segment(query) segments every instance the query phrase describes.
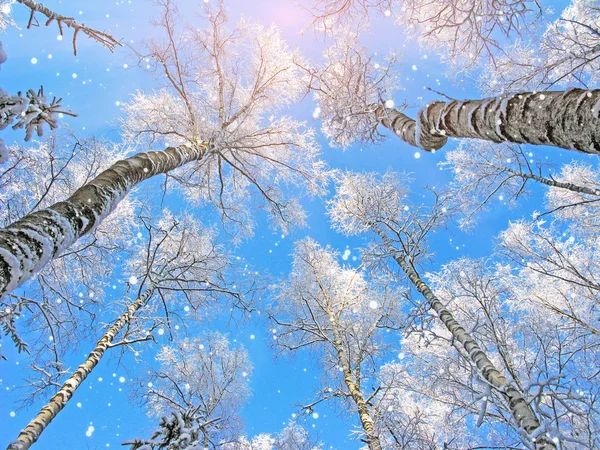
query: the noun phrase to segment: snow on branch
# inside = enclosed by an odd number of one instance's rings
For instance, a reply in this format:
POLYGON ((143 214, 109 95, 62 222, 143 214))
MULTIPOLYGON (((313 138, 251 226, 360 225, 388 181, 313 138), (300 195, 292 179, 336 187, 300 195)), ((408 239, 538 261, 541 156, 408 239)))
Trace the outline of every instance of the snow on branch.
POLYGON ((493 63, 498 54, 503 54, 503 43, 506 39, 527 38, 537 30, 537 24, 543 13, 538 1, 527 0, 491 1, 469 0, 440 0, 433 2, 429 0, 314 0, 312 5, 307 8, 312 15, 312 26, 318 31, 333 36, 339 28, 350 27, 359 29, 369 25, 375 17, 382 16, 402 29, 402 33, 420 43, 422 48, 432 50, 453 67, 448 73, 459 74, 467 69, 473 69, 481 59, 493 63))
POLYGON ((115 47, 123 45, 108 33, 93 29, 81 24, 77 23, 74 18, 65 16, 57 13, 51 10, 42 4, 31 0, 16 0, 30 9, 30 16, 27 27, 28 29, 34 26, 40 26, 35 16, 38 11, 47 18, 44 25, 48 26, 55 20, 57 24, 62 37, 63 33, 63 25, 74 30, 73 37, 73 45, 74 55, 77 56, 77 39, 79 32, 82 32, 92 39, 100 43, 106 47, 112 52, 114 52, 115 47))
MULTIPOLYGON (((44 93, 43 86, 37 92, 32 89, 28 90, 24 97, 20 91, 15 95, 11 95, 0 88, 0 131, 17 121, 11 129, 26 129, 26 135, 25 140, 28 141, 33 137, 34 132, 37 132, 38 136, 43 136, 43 126, 46 122, 52 130, 57 128, 58 119, 61 114, 65 114, 76 118, 76 114, 67 110, 61 110, 61 103, 62 99, 54 97, 50 103, 44 93)), ((0 151, 0 163, 3 155, 0 151)))
POLYGON ((252 373, 252 365, 249 360, 248 353, 241 345, 231 343, 227 336, 216 332, 206 332, 193 339, 185 338, 169 346, 163 346, 156 358, 160 368, 148 368, 149 379, 140 379, 137 400, 146 407, 149 416, 160 418, 159 429, 149 440, 139 438, 127 441, 122 445, 131 445, 133 449, 145 450, 169 448, 194 449, 215 448, 214 443, 223 442, 231 442, 241 433, 242 427, 239 412, 250 395, 249 378, 252 373))
MULTIPOLYGON (((13 2, 13 0, 0 0, 0 32, 3 32, 7 27, 16 25, 12 19, 11 14, 11 5, 13 2)), ((0 52, 1 54, 1 49, 0 52)))
MULTIPOLYGON (((19 353, 24 352, 29 353, 26 342, 23 341, 17 333, 15 322, 16 319, 21 315, 23 306, 22 304, 14 304, 9 306, 4 303, 0 303, 0 327, 6 336, 10 336, 16 347, 19 353)), ((1 346, 0 345, 0 361, 7 358, 2 355, 1 346)))
POLYGON ((130 450, 150 450, 167 448, 196 449, 201 449, 200 442, 202 425, 199 425, 194 415, 193 409, 184 412, 176 411, 172 411, 168 414, 163 416, 159 423, 159 429, 152 436, 150 440, 137 438, 132 440, 124 441, 121 445, 131 445, 130 450))

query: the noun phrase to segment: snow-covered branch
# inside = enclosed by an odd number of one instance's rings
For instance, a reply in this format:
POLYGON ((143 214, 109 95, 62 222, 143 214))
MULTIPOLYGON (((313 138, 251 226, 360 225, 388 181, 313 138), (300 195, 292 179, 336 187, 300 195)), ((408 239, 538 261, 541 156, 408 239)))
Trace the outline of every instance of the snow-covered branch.
MULTIPOLYGON (((44 93, 43 86, 37 92, 31 89, 26 92, 25 96, 20 92, 15 95, 11 95, 0 88, 0 131, 12 124, 12 129, 25 129, 26 132, 25 141, 29 141, 36 131, 38 136, 43 136, 43 127, 46 123, 51 130, 57 128, 58 124, 58 118, 64 115, 76 117, 77 115, 70 111, 61 109, 61 103, 62 99, 54 97, 50 102, 44 93)), ((5 155, 0 151, 0 163, 5 155)))
MULTIPOLYGON (((230 343, 226 336, 212 331, 194 339, 184 339, 173 345, 163 347, 157 357, 160 367, 150 369, 149 379, 140 380, 141 397, 138 399, 145 404, 149 415, 155 417, 161 417, 161 430, 153 435, 151 442, 161 437, 165 445, 175 445, 181 441, 186 444, 183 448, 198 446, 202 448, 215 448, 216 444, 234 441, 241 431, 239 411, 249 395, 249 377, 253 371, 246 351, 241 346, 230 343), (174 433, 166 430, 177 429, 174 433)), ((138 449, 141 442, 145 442, 149 449, 156 448, 146 441, 138 439, 127 443, 138 449)))
POLYGON ((33 0, 15 0, 19 3, 30 9, 30 17, 26 28, 39 25, 36 16, 36 12, 46 17, 44 25, 49 26, 55 21, 59 29, 60 35, 64 34, 63 26, 73 29, 73 36, 72 40, 74 55, 77 55, 77 37, 80 32, 106 47, 112 52, 118 46, 122 46, 122 44, 108 33, 91 28, 79 23, 73 18, 62 15, 51 10, 42 4, 33 0))
POLYGON ((426 0, 399 1, 395 0, 316 0, 310 10, 313 15, 313 24, 317 30, 333 34, 341 27, 363 27, 369 23, 373 15, 391 19, 410 37, 420 42, 426 49, 430 49, 439 54, 443 61, 447 62, 455 69, 454 73, 474 67, 481 59, 493 61, 502 51, 502 42, 507 38, 514 39, 524 34, 528 36, 536 30, 536 23, 542 15, 541 5, 534 0, 514 0, 501 2, 472 0, 445 0, 433 2, 426 0))

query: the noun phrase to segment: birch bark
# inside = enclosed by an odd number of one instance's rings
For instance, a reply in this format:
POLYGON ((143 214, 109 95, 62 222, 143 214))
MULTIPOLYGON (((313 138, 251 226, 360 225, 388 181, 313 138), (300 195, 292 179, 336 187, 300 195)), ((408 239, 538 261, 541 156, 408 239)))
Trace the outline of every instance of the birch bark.
POLYGON ((198 161, 206 155, 209 144, 205 142, 193 147, 183 146, 167 148, 163 151, 153 151, 137 154, 129 158, 119 161, 78 190, 66 200, 55 204, 45 209, 27 215, 0 231, 0 297, 14 290, 38 272, 52 259, 56 257, 80 238, 94 229, 106 216, 112 212, 119 202, 134 186, 158 174, 166 173, 193 161, 198 161))
MULTIPOLYGON (((434 310, 447 329, 452 335, 463 347, 471 360, 477 367, 485 380, 498 390, 504 397, 510 409, 511 413, 519 428, 523 430, 531 440, 536 450, 557 450, 556 445, 546 437, 540 435, 541 425, 533 410, 518 389, 508 383, 506 378, 494 365, 478 344, 466 331, 446 308, 429 287, 420 277, 414 268, 403 258, 394 253, 393 257, 419 293, 421 293, 428 303, 430 308, 434 310)), ((383 234, 379 235, 387 241, 383 234)), ((391 244, 385 243, 392 249, 391 244)))
POLYGON ((600 154, 600 90, 569 89, 565 91, 526 92, 478 100, 471 100, 444 102, 436 101, 419 110, 416 121, 396 110, 379 105, 375 111, 376 120, 409 144, 427 151, 434 151, 444 147, 448 137, 481 139, 494 142, 508 142, 551 146, 574 150, 590 154, 600 154))
POLYGON ((600 190, 574 184, 575 183, 558 181, 553 179, 540 176, 530 173, 518 172, 509 168, 505 168, 508 172, 525 180, 530 179, 551 187, 555 187, 579 193, 584 194, 595 196, 600 195, 600 190))
POLYGON ((116 336, 131 319, 139 309, 146 305, 154 293, 156 285, 152 282, 147 289, 138 297, 107 331, 97 344, 86 360, 63 385, 60 389, 20 433, 17 439, 8 446, 7 450, 27 450, 38 440, 41 434, 50 423, 66 405, 81 384, 97 365, 116 336))

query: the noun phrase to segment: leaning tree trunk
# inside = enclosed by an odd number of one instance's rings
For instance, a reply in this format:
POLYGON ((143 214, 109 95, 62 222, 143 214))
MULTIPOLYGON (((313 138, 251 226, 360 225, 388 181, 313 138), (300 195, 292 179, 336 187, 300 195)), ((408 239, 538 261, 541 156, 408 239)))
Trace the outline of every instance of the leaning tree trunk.
POLYGON ((41 434, 50 423, 66 405, 81 384, 98 364, 115 337, 132 318, 151 298, 156 287, 152 282, 148 287, 128 308, 108 330, 98 342, 86 360, 63 385, 59 391, 52 397, 39 413, 20 433, 17 439, 10 444, 7 450, 27 450, 38 440, 41 434))
POLYGON ((528 92, 501 96, 487 99, 444 102, 436 101, 422 108, 414 120, 400 112, 380 105, 375 111, 378 122, 391 130, 407 143, 427 151, 434 151, 444 147, 448 137, 461 138, 474 138, 497 142, 508 142, 551 146, 574 150, 592 154, 600 154, 600 89, 592 90, 570 89, 566 91, 528 92))
MULTIPOLYGON (((424 281, 420 277, 414 268, 403 258, 394 253, 393 257, 415 287, 427 301, 431 309, 435 311, 447 330, 452 334, 453 338, 461 344, 486 381, 500 392, 505 399, 510 409, 512 415, 519 428, 524 431, 532 440, 536 450, 556 450, 556 446, 550 439, 541 435, 544 431, 540 429, 540 423, 532 408, 524 398, 522 392, 507 382, 506 377, 501 374, 478 344, 445 307, 424 281)), ((394 249, 384 235, 380 234, 390 249, 394 249)))
POLYGON ((15 289, 38 272, 51 260, 97 226, 106 216, 112 212, 119 202, 134 186, 158 174, 169 172, 190 162, 202 159, 207 151, 207 143, 192 147, 184 146, 170 147, 163 151, 154 151, 138 154, 118 162, 79 189, 65 201, 57 203, 45 209, 27 215, 0 231, 0 297, 15 289))

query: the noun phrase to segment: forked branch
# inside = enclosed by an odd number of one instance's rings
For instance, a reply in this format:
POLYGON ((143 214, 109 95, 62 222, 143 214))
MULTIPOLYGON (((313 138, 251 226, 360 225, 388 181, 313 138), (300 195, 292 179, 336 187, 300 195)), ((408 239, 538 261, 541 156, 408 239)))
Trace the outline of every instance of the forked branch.
POLYGON ((48 26, 55 20, 58 25, 60 35, 63 36, 63 25, 74 30, 72 42, 75 57, 77 54, 77 41, 78 33, 82 32, 89 37, 103 45, 113 52, 116 47, 122 45, 119 41, 109 34, 101 31, 90 28, 82 24, 77 23, 74 18, 65 16, 57 13, 51 10, 42 4, 32 0, 16 0, 30 9, 30 16, 27 27, 28 29, 34 26, 40 26, 35 16, 38 11, 47 18, 45 25, 48 26))

